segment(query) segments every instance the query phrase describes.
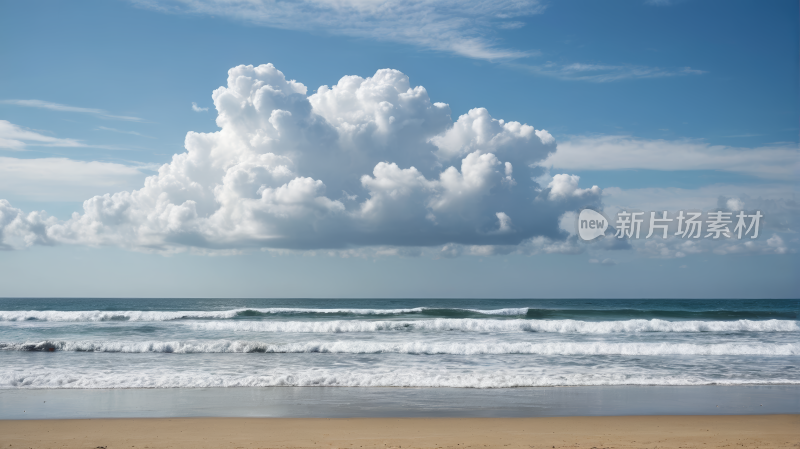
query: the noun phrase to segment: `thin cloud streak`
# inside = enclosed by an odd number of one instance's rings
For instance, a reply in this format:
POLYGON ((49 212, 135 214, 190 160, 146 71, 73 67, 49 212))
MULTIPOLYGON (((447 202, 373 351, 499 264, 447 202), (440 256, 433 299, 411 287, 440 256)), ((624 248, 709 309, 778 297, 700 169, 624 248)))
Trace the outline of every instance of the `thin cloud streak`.
POLYGON ((134 131, 130 131, 120 130, 113 128, 101 126, 100 126, 95 129, 106 131, 118 133, 122 134, 126 134, 133 135, 141 137, 150 138, 152 139, 153 137, 142 134, 134 131))
POLYGON ((86 148, 101 149, 119 151, 132 151, 128 148, 112 146, 87 144, 80 140, 69 138, 59 138, 46 135, 36 131, 25 128, 4 120, 0 120, 0 150, 21 151, 28 151, 28 147, 37 147, 86 148))
POLYGON ((106 111, 101 109, 78 107, 34 99, 28 100, 11 99, 0 101, 0 103, 26 107, 38 108, 64 112, 70 112, 90 114, 105 118, 112 119, 136 122, 144 122, 144 120, 138 117, 114 115, 106 111))
MULTIPOLYGON (((138 6, 165 13, 182 14, 194 14, 232 19, 266 27, 325 33, 413 45, 424 49, 454 54, 474 59, 498 62, 539 75, 560 79, 601 83, 633 79, 649 79, 703 74, 707 72, 689 67, 665 68, 631 64, 559 63, 527 64, 516 62, 522 59, 542 55, 542 51, 513 49, 503 46, 496 36, 498 31, 521 28, 527 24, 519 19, 543 13, 546 7, 538 0, 511 0, 462 2, 451 0, 413 0, 409 1, 381 0, 370 1, 356 0, 305 0, 294 2, 259 0, 238 1, 224 0, 129 0, 138 6)), ((193 108, 197 113, 203 108, 193 108)))
POLYGON ((78 140, 66 138, 58 138, 42 134, 32 130, 26 129, 5 120, 0 120, 0 149, 16 151, 25 151, 28 145, 35 146, 60 147, 81 147, 86 146, 78 140))
POLYGON ((800 170, 800 151, 796 144, 777 145, 754 148, 743 148, 709 144, 701 141, 684 139, 674 141, 659 139, 652 140, 640 139, 629 136, 576 136, 558 144, 558 149, 539 165, 570 170, 621 170, 626 169, 673 170, 716 170, 740 173, 763 178, 790 180, 795 178, 800 170))
POLYGON ((601 83, 612 82, 633 79, 647 79, 694 75, 701 75, 708 72, 687 67, 669 69, 638 65, 618 65, 578 63, 562 64, 548 62, 540 65, 533 65, 514 63, 508 63, 508 65, 540 75, 565 80, 601 83))
POLYGON ((514 19, 543 13, 545 7, 537 0, 506 0, 463 2, 452 0, 369 1, 349 0, 334 1, 308 0, 295 2, 206 0, 130 0, 141 7, 168 13, 197 14, 228 18, 274 28, 309 31, 321 31, 333 34, 415 45, 430 50, 446 52, 470 58, 493 61, 526 58, 540 53, 502 47, 493 36, 497 29, 517 28, 525 24, 514 19))
POLYGON ((147 175, 141 171, 147 167, 126 165, 112 162, 90 161, 83 161, 60 157, 24 159, 5 157, 0 157, 0 189, 6 198, 13 198, 17 200, 82 202, 89 196, 113 192, 134 187, 141 184, 147 175))

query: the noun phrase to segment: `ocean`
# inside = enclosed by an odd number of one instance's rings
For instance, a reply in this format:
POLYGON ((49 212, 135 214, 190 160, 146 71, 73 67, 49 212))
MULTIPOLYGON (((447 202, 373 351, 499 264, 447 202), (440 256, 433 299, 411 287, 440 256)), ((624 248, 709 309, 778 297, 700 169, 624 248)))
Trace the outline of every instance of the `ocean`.
POLYGON ((800 384, 800 303, 796 300, 592 300, 355 299, 24 299, 0 298, 0 390, 53 389, 178 389, 254 387, 426 387, 472 389, 511 389, 521 387, 606 386, 755 386, 800 384))

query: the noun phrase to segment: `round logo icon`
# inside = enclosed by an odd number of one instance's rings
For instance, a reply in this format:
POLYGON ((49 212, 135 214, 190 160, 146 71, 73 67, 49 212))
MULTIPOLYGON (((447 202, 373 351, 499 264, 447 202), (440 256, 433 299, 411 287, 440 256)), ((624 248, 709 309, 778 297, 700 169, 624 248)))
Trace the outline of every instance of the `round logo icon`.
POLYGON ((578 224, 578 231, 579 237, 583 240, 589 241, 603 235, 608 227, 608 221, 603 215, 591 209, 584 209, 579 213, 578 224))

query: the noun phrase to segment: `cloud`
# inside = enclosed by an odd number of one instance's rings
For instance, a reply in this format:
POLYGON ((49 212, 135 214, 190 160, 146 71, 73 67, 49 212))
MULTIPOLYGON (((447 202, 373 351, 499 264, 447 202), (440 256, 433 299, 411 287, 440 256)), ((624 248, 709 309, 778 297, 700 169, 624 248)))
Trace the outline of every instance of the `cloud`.
POLYGON ((580 254, 585 251, 585 245, 578 242, 576 238, 570 237, 566 239, 553 239, 543 236, 539 236, 527 239, 517 245, 467 245, 451 243, 442 246, 438 249, 438 253, 429 254, 434 257, 445 258, 452 258, 464 256, 491 256, 513 254, 531 255, 540 254, 566 254, 571 255, 580 254))
MULTIPOLYGON (((553 243, 566 248, 572 247, 576 253, 588 252, 597 263, 606 258, 607 251, 633 250, 643 257, 660 258, 679 258, 699 254, 733 255, 782 254, 797 252, 797 227, 800 222, 800 204, 797 200, 793 185, 785 183, 765 184, 747 184, 741 185, 726 185, 720 184, 691 189, 673 187, 629 189, 610 187, 602 189, 602 207, 598 210, 608 219, 610 226, 604 238, 589 242, 575 241, 577 232, 577 213, 568 210, 560 218, 560 228, 571 235, 568 239, 553 243), (750 239, 751 234, 739 239, 732 233, 730 238, 713 239, 703 237, 708 233, 705 213, 715 211, 730 212, 732 218, 740 211, 750 214, 761 213, 758 239, 750 239), (702 211, 703 233, 698 240, 684 238, 676 234, 678 212, 682 211, 702 211), (616 238, 617 213, 624 210, 630 212, 643 212, 640 238, 616 238), (674 220, 668 223, 668 238, 662 239, 662 231, 658 228, 649 239, 650 212, 656 212, 656 218, 661 218, 663 211, 667 211, 667 217, 674 220)), ((738 219, 733 218, 728 230, 733 231, 738 219)), ((543 176, 537 179, 542 183, 554 178, 543 176)), ((573 175, 562 175, 561 178, 570 181, 573 175)))
POLYGON ((660 78, 704 74, 708 72, 687 67, 677 68, 665 68, 627 64, 622 64, 558 63, 548 61, 547 63, 535 65, 512 63, 510 65, 541 75, 564 80, 584 81, 601 83, 618 81, 630 79, 639 79, 660 78))
POLYGON ((26 214, 20 210, 12 207, 8 201, 4 199, 0 199, 0 250, 10 250, 16 248, 31 246, 35 244, 46 245, 50 245, 54 243, 47 237, 47 228, 55 224, 56 220, 41 212, 33 212, 26 214))
POLYGON ((582 189, 578 188, 579 181, 580 177, 576 175, 558 174, 553 176, 552 180, 547 187, 550 188, 549 198, 553 200, 561 199, 571 197, 581 197, 585 195, 600 195, 601 191, 599 187, 596 185, 589 189, 582 189))
MULTIPOLYGON (((80 140, 68 138, 58 138, 46 135, 36 131, 24 128, 4 120, 0 120, 0 150, 21 151, 26 151, 29 146, 36 147, 62 147, 85 148, 91 148, 113 150, 128 150, 125 148, 103 145, 93 145, 87 144, 80 140)), ((107 128, 102 129, 113 130, 107 128)))
POLYGON ((768 146, 750 149, 708 144, 700 141, 686 140, 669 141, 660 139, 652 140, 638 139, 628 136, 597 136, 593 137, 579 136, 558 144, 558 151, 549 156, 541 165, 566 170, 609 170, 632 169, 669 170, 717 170, 740 173, 770 179, 795 179, 800 169, 800 151, 796 145, 778 146, 768 146))
POLYGON ((640 253, 651 257, 668 259, 673 258, 681 258, 696 254, 737 255, 778 255, 797 252, 788 247, 780 236, 775 233, 768 238, 754 240, 744 239, 740 240, 724 238, 720 241, 708 239, 686 240, 677 238, 671 239, 645 240, 633 243, 635 249, 640 253))
POLYGON ((618 263, 614 260, 609 258, 607 258, 602 260, 595 259, 591 259, 590 258, 589 263, 596 264, 608 265, 612 266, 617 264, 618 263))
POLYGON ((89 196, 131 188, 141 184, 146 176, 136 167, 114 163, 91 161, 80 161, 64 158, 46 158, 24 159, 0 157, 0 191, 7 198, 34 201, 82 201, 89 196))
POLYGON ((516 29, 521 28, 525 26, 525 23, 520 21, 509 21, 505 22, 502 22, 497 25, 499 28, 504 29, 516 29))
MULTIPOLYGON (((305 250, 374 247, 435 247, 449 244, 467 248, 474 253, 543 252, 575 252, 574 243, 560 244, 567 235, 558 227, 561 215, 585 206, 599 207, 599 190, 574 188, 570 194, 550 200, 552 187, 542 187, 531 179, 537 164, 555 150, 555 141, 549 133, 528 125, 493 118, 486 109, 476 108, 453 121, 448 104, 432 102, 423 86, 411 86, 408 77, 396 70, 379 70, 371 77, 346 76, 333 86, 323 86, 310 96, 302 83, 288 79, 270 64, 258 66, 238 66, 229 71, 227 85, 213 92, 219 132, 186 134, 185 153, 177 154, 153 176, 148 177, 140 189, 94 196, 83 203, 83 213, 61 222, 47 222, 47 242, 118 246, 140 250, 179 251, 188 248, 219 250, 269 248, 305 250)), ((14 242, 40 242, 32 238, 14 242)))
POLYGON ((449 53, 470 58, 505 63, 509 66, 540 75, 561 79, 595 82, 610 82, 631 79, 661 78, 703 74, 707 72, 689 67, 665 68, 631 64, 561 63, 550 61, 540 64, 526 64, 515 62, 529 57, 542 56, 542 51, 530 49, 521 50, 503 46, 497 35, 497 30, 511 30, 525 27, 525 22, 518 19, 543 13, 546 8, 545 2, 538 0, 477 0, 473 1, 439 0, 302 0, 291 2, 264 0, 235 1, 225 0, 129 0, 138 6, 166 13, 195 14, 226 18, 274 28, 319 32, 413 45, 424 49, 449 53))
POLYGON ((25 150, 28 145, 56 147, 84 147, 85 145, 77 140, 71 139, 57 138, 26 129, 5 120, 0 120, 0 149, 19 151, 25 150))
MULTIPOLYGON (((796 238, 791 246, 781 235, 796 235, 800 221, 800 205, 791 185, 781 184, 754 185, 749 184, 741 186, 727 185, 712 185, 695 189, 665 188, 623 189, 612 187, 603 189, 603 214, 608 218, 610 225, 615 226, 617 213, 621 210, 645 212, 640 239, 604 238, 609 241, 626 241, 638 252, 646 256, 660 258, 679 258, 694 254, 709 253, 721 255, 732 254, 782 254, 796 252, 796 238), (643 238, 649 233, 649 213, 654 211, 659 219, 663 211, 668 211, 668 218, 676 218, 681 211, 718 211, 731 212, 732 218, 739 210, 751 215, 758 211, 763 215, 759 223, 759 237, 753 241, 748 235, 739 240, 733 233, 730 238, 711 239, 703 237, 707 234, 706 215, 702 214, 703 226, 702 238, 696 240, 684 238, 674 234, 677 230, 677 221, 668 222, 668 239, 661 239, 661 230, 656 230, 654 236, 648 239, 643 238)), ((737 220, 733 217, 728 230, 733 231, 737 220)))
POLYGON ((610 216, 623 209, 646 211, 670 211, 676 213, 680 210, 720 210, 734 212, 759 210, 766 215, 763 225, 780 232, 791 231, 800 223, 800 206, 793 186, 782 184, 746 184, 742 185, 717 184, 693 189, 670 187, 630 189, 623 189, 616 187, 607 187, 603 189, 603 201, 604 213, 610 216))
POLYGON ((113 132, 122 134, 126 134, 133 135, 141 137, 152 138, 151 136, 147 136, 142 134, 138 132, 132 131, 118 130, 118 129, 101 126, 100 125, 97 129, 97 130, 101 130, 113 132))
POLYGON ((313 31, 415 45, 426 49, 451 53, 476 59, 493 60, 505 60, 525 57, 535 53, 501 47, 492 36, 495 28, 517 28, 521 22, 512 19, 540 14, 545 8, 538 0, 485 0, 466 2, 451 0, 377 0, 373 1, 353 0, 304 0, 293 2, 277 2, 265 0, 254 0, 243 2, 233 2, 226 0, 132 0, 139 6, 164 12, 198 14, 227 18, 275 28, 313 31))
POLYGON ((734 211, 740 211, 744 209, 744 203, 741 199, 737 198, 730 198, 725 201, 726 208, 729 210, 734 211))
POLYGON ((100 109, 77 107, 50 102, 39 100, 15 100, 2 100, 0 103, 16 105, 17 106, 30 107, 46 109, 57 111, 83 113, 95 115, 104 118, 122 120, 126 121, 141 122, 145 120, 137 117, 113 115, 104 110, 100 109))
POLYGON ((196 112, 205 112, 209 110, 209 108, 205 107, 206 108, 200 107, 194 102, 192 102, 192 110, 196 112))

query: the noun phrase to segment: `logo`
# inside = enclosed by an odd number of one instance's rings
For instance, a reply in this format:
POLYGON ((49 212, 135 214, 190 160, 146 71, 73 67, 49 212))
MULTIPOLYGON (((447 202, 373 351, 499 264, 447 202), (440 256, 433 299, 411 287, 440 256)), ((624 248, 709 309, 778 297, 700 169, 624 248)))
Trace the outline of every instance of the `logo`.
POLYGON ((588 241, 603 235, 608 227, 608 221, 602 214, 590 209, 583 209, 580 213, 578 221, 578 232, 581 239, 588 241))

